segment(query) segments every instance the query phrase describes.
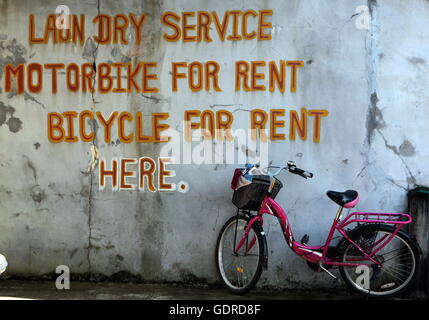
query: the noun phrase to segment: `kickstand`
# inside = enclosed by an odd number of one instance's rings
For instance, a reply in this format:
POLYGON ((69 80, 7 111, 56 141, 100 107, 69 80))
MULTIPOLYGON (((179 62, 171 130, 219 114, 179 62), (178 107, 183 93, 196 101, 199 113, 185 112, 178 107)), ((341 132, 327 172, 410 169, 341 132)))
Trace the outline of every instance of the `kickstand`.
POLYGON ((324 265, 320 265, 320 268, 324 271, 334 279, 334 283, 336 283, 338 280, 339 279, 324 267, 322 266, 324 265))

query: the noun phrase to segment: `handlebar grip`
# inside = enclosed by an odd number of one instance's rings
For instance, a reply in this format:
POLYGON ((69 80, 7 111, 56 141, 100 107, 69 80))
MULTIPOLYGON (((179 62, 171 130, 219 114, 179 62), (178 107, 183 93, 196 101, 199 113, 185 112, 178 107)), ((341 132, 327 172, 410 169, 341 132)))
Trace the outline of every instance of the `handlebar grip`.
POLYGON ((304 171, 303 176, 304 176, 308 178, 312 178, 313 176, 314 175, 310 172, 308 172, 304 171))
POLYGON ((314 175, 310 172, 308 172, 299 168, 295 167, 296 168, 291 168, 290 170, 291 172, 299 175, 307 179, 308 178, 312 178, 313 176, 314 175))

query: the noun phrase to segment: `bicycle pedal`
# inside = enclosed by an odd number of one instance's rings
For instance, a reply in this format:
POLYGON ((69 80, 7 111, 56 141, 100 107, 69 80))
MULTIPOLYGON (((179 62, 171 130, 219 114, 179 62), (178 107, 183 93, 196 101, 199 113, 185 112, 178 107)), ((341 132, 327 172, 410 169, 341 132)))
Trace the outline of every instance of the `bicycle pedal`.
POLYGON ((302 238, 300 242, 302 245, 307 245, 309 241, 309 235, 305 234, 302 238))

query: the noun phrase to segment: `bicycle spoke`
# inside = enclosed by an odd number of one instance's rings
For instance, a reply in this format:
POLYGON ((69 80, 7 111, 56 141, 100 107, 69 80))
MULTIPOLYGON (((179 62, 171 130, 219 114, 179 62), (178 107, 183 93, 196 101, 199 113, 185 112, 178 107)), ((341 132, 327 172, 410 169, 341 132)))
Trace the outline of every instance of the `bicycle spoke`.
POLYGON ((399 250, 403 250, 403 248, 397 248, 399 249, 395 249, 389 252, 385 253, 383 253, 383 256, 387 255, 391 253, 399 250))
POLYGON ((412 268, 414 265, 414 263, 394 263, 392 262, 388 264, 383 264, 389 266, 390 266, 394 268, 399 268, 400 270, 402 266, 403 268, 401 269, 412 269, 412 268))
POLYGON ((232 265, 235 260, 234 259, 230 261, 225 267, 228 267, 232 265))
POLYGON ((412 256, 409 252, 404 254, 396 256, 395 256, 384 261, 385 262, 392 260, 392 259, 406 256, 412 256))
POLYGON ((222 250, 218 257, 219 269, 222 278, 228 286, 235 289, 239 289, 247 287, 254 278, 259 267, 260 249, 257 236, 253 229, 250 229, 246 237, 245 235, 247 222, 243 219, 238 218, 238 220, 232 220, 231 222, 225 229, 219 245, 219 250, 222 250), (241 241, 242 245, 237 253, 235 250, 241 241))
POLYGON ((402 278, 394 274, 387 270, 384 270, 385 273, 389 274, 392 278, 394 280, 396 279, 400 281, 400 283, 403 283, 406 279, 405 277, 405 280, 402 278))
POLYGON ((391 266, 385 266, 383 267, 384 269, 388 268, 386 269, 391 270, 399 274, 407 274, 408 276, 409 272, 406 271, 401 269, 402 268, 399 268, 391 266))
MULTIPOLYGON (((240 288, 241 287, 240 282, 240 277, 238 272, 234 272, 236 273, 237 280, 237 284, 240 288)), ((237 270, 237 266, 236 264, 236 268, 237 270)))
POLYGON ((390 282, 391 281, 390 279, 391 275, 390 277, 387 273, 381 273, 381 275, 378 279, 378 281, 371 281, 370 287, 372 288, 370 289, 375 291, 375 290, 380 288, 382 284, 385 284, 390 282))
MULTIPOLYGON (((391 295, 406 287, 413 278, 416 268, 416 259, 412 248, 401 236, 396 234, 392 237, 392 232, 385 230, 377 230, 374 237, 369 239, 357 238, 354 242, 364 251, 368 249, 372 252, 377 249, 380 251, 370 257, 379 262, 380 266, 370 263, 355 246, 348 245, 342 257, 342 261, 348 263, 355 263, 370 266, 370 295, 387 296, 391 295), (390 241, 386 242, 389 237, 390 241)), ((357 287, 362 293, 366 293, 366 289, 357 282, 359 274, 355 274, 357 268, 348 266, 349 267, 342 267, 344 277, 346 281, 351 283, 357 287)))
POLYGON ((243 273, 246 275, 246 279, 247 281, 250 277, 249 270, 246 262, 244 262, 243 265, 243 273))

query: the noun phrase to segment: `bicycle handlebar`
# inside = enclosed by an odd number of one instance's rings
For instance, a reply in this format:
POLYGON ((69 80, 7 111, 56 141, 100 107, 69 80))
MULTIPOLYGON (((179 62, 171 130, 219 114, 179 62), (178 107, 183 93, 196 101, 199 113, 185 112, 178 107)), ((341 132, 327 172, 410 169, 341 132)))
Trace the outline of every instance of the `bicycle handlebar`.
POLYGON ((313 173, 309 172, 306 171, 296 167, 289 168, 289 170, 292 173, 297 174, 307 179, 307 178, 311 178, 313 177, 313 173))
MULTIPOLYGON (((278 170, 274 173, 272 173, 272 176, 276 176, 277 175, 284 169, 288 170, 290 172, 301 176, 306 179, 309 178, 313 178, 313 173, 306 171, 297 167, 293 161, 288 161, 286 167, 270 166, 264 169, 273 168, 278 168, 278 170)), ((246 173, 252 168, 254 167, 252 166, 247 168, 246 173)), ((255 165, 255 167, 259 167, 259 165, 255 165)))
POLYGON ((306 179, 308 178, 312 178, 313 177, 313 173, 305 171, 306 170, 301 169, 296 167, 295 163, 293 161, 289 161, 288 160, 287 165, 289 172, 299 175, 306 179))

